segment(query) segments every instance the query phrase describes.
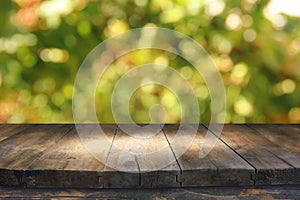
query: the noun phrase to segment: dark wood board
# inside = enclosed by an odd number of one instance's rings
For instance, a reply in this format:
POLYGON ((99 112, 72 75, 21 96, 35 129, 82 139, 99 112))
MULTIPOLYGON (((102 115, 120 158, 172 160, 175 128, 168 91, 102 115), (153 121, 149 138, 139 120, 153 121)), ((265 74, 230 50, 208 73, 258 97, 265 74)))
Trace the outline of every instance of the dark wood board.
POLYGON ((181 156, 179 155, 183 148, 185 148, 183 144, 188 141, 187 137, 191 137, 188 127, 183 134, 177 134, 178 125, 165 125, 164 131, 177 158, 182 171, 179 180, 183 186, 205 186, 236 185, 253 185, 253 181, 251 179, 254 173, 254 168, 251 166, 217 138, 215 138, 216 142, 215 146, 212 149, 205 157, 199 159, 200 149, 204 152, 206 147, 205 140, 205 135, 209 133, 211 138, 216 137, 200 124, 198 132, 191 145, 181 156), (180 137, 175 142, 174 138, 176 137, 180 137))
POLYGON ((299 184, 300 182, 299 169, 284 160, 284 158, 294 159, 295 164, 300 159, 290 154, 283 149, 279 145, 272 142, 262 135, 261 134, 245 125, 225 125, 220 137, 223 141, 239 155, 242 157, 256 169, 256 172, 254 178, 256 185, 263 185, 286 184, 299 184))

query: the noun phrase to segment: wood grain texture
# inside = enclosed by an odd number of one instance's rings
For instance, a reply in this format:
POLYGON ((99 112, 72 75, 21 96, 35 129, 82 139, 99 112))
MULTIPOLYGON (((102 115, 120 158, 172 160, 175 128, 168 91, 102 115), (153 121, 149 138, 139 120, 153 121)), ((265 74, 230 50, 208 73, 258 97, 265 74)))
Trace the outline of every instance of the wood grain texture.
MULTIPOLYGON (((205 134, 211 134, 201 124, 199 127, 198 132, 189 148, 181 156, 180 153, 182 150, 184 142, 190 140, 185 137, 191 137, 188 128, 185 134, 179 135, 177 134, 178 139, 174 140, 177 132, 178 126, 172 125, 166 125, 164 128, 166 135, 177 158, 182 170, 179 180, 182 184, 182 186, 213 186, 222 185, 253 185, 251 178, 254 173, 254 169, 246 162, 228 147, 216 138, 216 143, 214 147, 205 157, 201 158, 199 157, 200 153, 200 148, 205 151, 205 146, 204 142, 205 134)), ((213 134, 211 137, 215 137, 213 134)))
MULTIPOLYGON (((281 151, 282 150, 286 151, 292 154, 298 158, 300 158, 300 125, 286 125, 282 124, 278 125, 264 124, 265 125, 259 124, 261 125, 255 124, 257 125, 252 124, 254 125, 249 125, 249 127, 257 131, 263 136, 269 140, 274 144, 281 147, 281 151)), ((296 157, 293 157, 291 163, 292 164, 298 167, 300 163, 294 163, 295 161, 299 161, 299 159, 293 159, 296 157)))
POLYGON ((115 125, 101 125, 101 131, 98 124, 67 125, 61 124, 52 124, 50 125, 0 125, 0 185, 11 186, 20 186, 32 188, 141 188, 196 187, 205 186, 236 186, 292 184, 300 184, 300 155, 299 150, 300 125, 225 125, 222 134, 218 138, 204 126, 200 125, 195 137, 188 148, 184 149, 191 136, 191 125, 187 125, 181 134, 177 133, 178 125, 165 125, 162 131, 155 132, 152 128, 146 130, 127 125, 127 134, 115 125), (207 136, 216 141, 212 150, 206 141, 207 136), (208 154, 201 159, 199 155, 207 150, 208 154))
POLYGON ((26 129, 19 133, 12 136, 7 139, 0 142, 0 160, 1 158, 0 168, 4 168, 3 167, 16 170, 24 170, 34 161, 41 156, 46 149, 54 145, 66 134, 69 129, 70 131, 70 126, 66 125, 36 125, 29 129, 26 129))
POLYGON ((9 124, 0 124, 0 142, 16 134, 17 134, 26 129, 31 126, 29 125, 13 124, 7 125, 9 124))
POLYGON ((85 198, 90 199, 186 199, 190 200, 209 199, 243 199, 247 200, 252 199, 300 199, 300 186, 294 185, 290 186, 276 186, 254 187, 209 187, 187 188, 168 188, 146 189, 72 189, 53 189, 55 188, 47 189, 28 189, 5 187, 0 187, 0 198, 7 199, 59 199, 81 199, 85 198))
MULTIPOLYGON (((44 187, 62 187, 85 188, 102 188, 103 184, 100 179, 103 175, 104 166, 100 157, 98 161, 87 149, 85 145, 79 136, 74 126, 68 135, 64 137, 52 148, 45 152, 43 156, 31 165, 29 169, 35 172, 37 171, 41 172, 37 175, 35 186, 44 187), (53 173, 52 176, 55 176, 56 181, 49 183, 49 175, 45 174, 46 175, 41 174, 46 170, 53 173)), ((102 143, 100 141, 92 139, 97 139, 98 129, 96 125, 81 125, 80 128, 88 133, 88 138, 84 141, 88 144, 95 145, 94 143, 102 143), (87 140, 92 141, 89 144, 87 140)), ((107 137, 102 139, 107 139, 111 142, 116 129, 116 125, 102 125, 101 127, 107 137)))
POLYGON ((32 184, 34 181, 31 173, 26 171, 29 166, 37 159, 42 156, 45 151, 55 145, 70 129, 70 125, 36 125, 29 128, 25 129, 17 134, 15 134, 4 140, 0 142, 0 157, 1 161, 0 164, 0 168, 2 172, 0 176, 0 184, 5 185, 7 184, 12 185, 23 185, 32 184), (10 179, 6 179, 7 176, 10 179))
POLYGON ((273 143, 269 140, 256 131, 244 125, 225 125, 223 131, 221 135, 221 139, 252 165, 256 168, 256 173, 254 177, 255 183, 256 185, 281 184, 298 184, 300 179, 299 175, 299 171, 292 165, 284 160, 285 158, 294 159, 294 162, 298 163, 298 158, 290 154, 283 149, 278 145, 273 143))
MULTIPOLYGON (((130 125, 126 125, 127 129, 130 133, 126 133, 119 127, 107 160, 107 166, 105 170, 105 174, 110 173, 110 175, 117 174, 118 176, 112 179, 120 183, 124 182, 124 179, 128 179, 132 182, 123 184, 127 185, 131 184, 131 187, 142 187, 146 188, 157 187, 172 187, 179 186, 179 184, 176 180, 176 176, 180 173, 180 169, 172 152, 163 132, 161 131, 154 135, 153 132, 146 133, 138 132, 140 131, 135 129, 130 125), (113 172, 118 168, 119 173, 113 172), (132 184, 133 180, 135 184, 132 184)), ((111 187, 113 186, 118 187, 118 183, 112 183, 106 187, 111 187)), ((124 187, 121 184, 120 187, 124 187)))

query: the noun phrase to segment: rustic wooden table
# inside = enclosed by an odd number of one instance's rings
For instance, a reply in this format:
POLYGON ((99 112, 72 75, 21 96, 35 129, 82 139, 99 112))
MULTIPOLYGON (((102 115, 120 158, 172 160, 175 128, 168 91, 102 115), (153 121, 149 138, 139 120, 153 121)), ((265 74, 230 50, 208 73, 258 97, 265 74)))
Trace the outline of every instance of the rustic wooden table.
MULTIPOLYGON (((299 191, 300 177, 300 125, 225 125, 222 134, 217 138, 213 132, 208 132, 212 137, 216 137, 217 141, 213 149, 203 158, 199 158, 199 150, 207 133, 207 128, 204 124, 199 126, 198 132, 189 149, 181 156, 176 154, 182 147, 181 143, 171 143, 178 127, 177 125, 164 125, 162 133, 151 138, 148 142, 154 144, 148 151, 154 151, 165 145, 170 151, 174 157, 174 162, 162 169, 150 172, 145 172, 151 163, 136 154, 134 162, 129 162, 127 172, 116 170, 98 161, 86 150, 77 133, 75 126, 70 124, 24 125, 11 125, 1 124, 0 129, 0 179, 1 191, 9 194, 8 188, 19 186, 29 188, 59 188, 63 190, 67 188, 131 188, 177 188, 179 192, 180 188, 197 187, 235 187, 235 186, 248 188, 259 187, 278 187, 275 185, 284 185, 299 191)), ((108 140, 122 148, 130 136, 124 133, 115 125, 102 125, 108 140)), ((107 150, 107 161, 114 162, 120 155, 120 149, 112 147, 107 150)), ((186 134, 180 136, 180 141, 184 142, 186 137, 189 133, 187 129, 186 134)), ((90 127, 91 134, 95 125, 84 125, 90 127)), ((89 135, 92 142, 93 134, 89 135)))
POLYGON ((167 188, 145 189, 86 189, 58 188, 50 188, 46 189, 42 188, 28 188, 0 187, 0 198, 8 199, 60 199, 64 198, 69 199, 81 199, 85 198, 90 199, 149 199, 157 200, 164 199, 186 199, 190 200, 209 199, 236 199, 255 200, 260 199, 264 200, 283 199, 300 199, 299 185, 286 185, 284 186, 280 185, 278 186, 258 186, 228 187, 207 187, 185 188, 167 188))

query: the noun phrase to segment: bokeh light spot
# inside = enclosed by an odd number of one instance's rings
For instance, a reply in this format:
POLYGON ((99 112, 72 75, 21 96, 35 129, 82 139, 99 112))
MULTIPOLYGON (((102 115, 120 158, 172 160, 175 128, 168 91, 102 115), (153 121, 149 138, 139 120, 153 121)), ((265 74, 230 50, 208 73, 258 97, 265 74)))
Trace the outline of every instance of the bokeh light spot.
POLYGON ((231 73, 230 77, 232 82, 236 84, 240 84, 244 79, 248 72, 248 67, 245 63, 241 62, 243 63, 239 63, 235 65, 231 73))
POLYGON ((226 19, 225 23, 227 28, 229 29, 227 30, 237 30, 241 28, 242 24, 242 20, 239 14, 235 13, 234 11, 233 13, 229 14, 226 19))
POLYGON ((222 13, 225 7, 225 3, 224 0, 205 0, 206 4, 207 7, 206 7, 205 11, 208 16, 213 17, 214 17, 222 13))
POLYGON ((295 107, 291 109, 290 110, 288 114, 289 119, 291 122, 298 123, 300 122, 300 107, 295 107))
POLYGON ((237 100, 234 104, 234 111, 238 114, 242 116, 249 116, 251 115, 253 111, 253 107, 251 103, 245 98, 242 96, 241 96, 238 101, 237 100))
POLYGON ((73 85, 71 84, 66 84, 65 86, 64 84, 63 91, 64 95, 67 99, 71 99, 73 94, 73 85))
POLYGON ((247 42, 251 42, 255 40, 256 38, 256 32, 252 29, 248 29, 244 32, 243 36, 244 38, 247 42))
POLYGON ((78 34, 82 36, 86 36, 90 34, 91 32, 91 24, 87 21, 81 21, 77 26, 77 30, 78 34))
POLYGON ((66 50, 55 48, 45 48, 47 49, 43 49, 40 53, 40 58, 45 62, 63 63, 66 62, 69 58, 69 54, 66 50))

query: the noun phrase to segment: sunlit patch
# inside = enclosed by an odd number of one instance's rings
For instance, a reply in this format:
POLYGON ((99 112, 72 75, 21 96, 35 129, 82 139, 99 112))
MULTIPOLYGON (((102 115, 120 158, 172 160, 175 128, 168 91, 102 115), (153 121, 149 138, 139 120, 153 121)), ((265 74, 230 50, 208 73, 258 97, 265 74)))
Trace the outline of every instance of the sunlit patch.
POLYGON ((154 64, 163 65, 164 66, 168 66, 169 64, 169 60, 167 56, 161 55, 162 56, 158 56, 154 61, 154 64))
POLYGON ((230 57, 231 56, 229 56, 225 54, 222 55, 216 58, 216 61, 215 61, 221 72, 228 72, 232 70, 233 68, 233 62, 230 57))
POLYGON ((47 25, 51 28, 55 28, 59 26, 61 22, 60 16, 64 16, 72 12, 76 7, 79 2, 80 1, 64 0, 50 0, 46 1, 43 1, 40 5, 38 9, 38 15, 41 17, 46 19, 46 21, 47 25))
POLYGON ((167 107, 170 108, 174 107, 178 102, 177 103, 177 99, 176 97, 173 93, 169 92, 165 92, 162 97, 161 99, 161 103, 162 105, 167 107))
POLYGON ((237 63, 239 64, 235 65, 231 73, 230 77, 232 82, 236 84, 241 84, 248 72, 248 66, 244 63, 237 63))
POLYGON ((286 17, 280 14, 275 14, 277 15, 274 15, 268 18, 271 20, 271 21, 274 27, 278 29, 282 28, 287 24, 287 20, 286 17))
POLYGON ((18 48, 18 45, 16 41, 11 40, 8 40, 4 41, 4 48, 7 53, 12 54, 16 52, 18 48))
POLYGON ((45 62, 63 63, 67 61, 68 61, 69 57, 69 53, 65 50, 56 48, 45 48, 47 49, 43 49, 40 53, 40 58, 45 62))
POLYGON ((244 32, 243 36, 244 38, 247 42, 251 42, 255 40, 256 38, 256 32, 252 29, 248 29, 244 32))
POLYGON ((205 0, 206 4, 206 8, 205 11, 208 16, 213 17, 218 15, 222 13, 225 7, 225 3, 224 0, 205 0))
POLYGON ((188 13, 188 14, 192 15, 196 15, 199 14, 199 13, 201 9, 204 5, 205 4, 201 1, 197 0, 189 0, 186 2, 186 6, 188 13))
POLYGON ((267 8, 268 12, 271 14, 276 14, 283 13, 292 16, 296 17, 300 17, 300 1, 298 0, 271 0, 268 5, 267 8))
POLYGON ((287 79, 281 82, 281 88, 283 92, 288 94, 289 93, 293 93, 296 87, 296 85, 294 81, 290 79, 287 79))
POLYGON ((129 27, 126 21, 116 19, 112 19, 108 21, 108 25, 104 31, 104 32, 107 37, 111 37, 118 34, 122 33, 128 30, 129 28, 129 27))
POLYGON ((16 33, 10 37, 4 38, 0 38, 0 52, 3 51, 7 53, 12 54, 16 52, 20 47, 29 47, 34 46, 37 44, 38 40, 35 34, 30 33, 26 34, 22 34, 16 33))
POLYGON ((67 99, 71 99, 73 94, 73 85, 71 84, 66 84, 65 86, 64 84, 63 90, 62 90, 64 95, 67 99))
POLYGON ((289 119, 291 122, 295 122, 299 123, 300 121, 300 107, 295 107, 291 109, 290 110, 288 114, 289 119))
POLYGON ((240 97, 239 100, 234 103, 234 111, 238 114, 242 116, 250 116, 252 114, 253 110, 253 106, 246 98, 242 97, 240 97))
POLYGON ((160 16, 160 21, 163 23, 171 23, 179 21, 183 16, 184 18, 184 11, 182 7, 176 6, 176 7, 163 11, 160 16))
POLYGON ((294 92, 296 88, 296 86, 295 82, 291 79, 286 79, 276 84, 273 89, 274 94, 278 96, 285 94, 290 94, 294 92))
POLYGON ((271 21, 274 27, 278 29, 282 28, 287 24, 287 20, 285 16, 282 14, 284 14, 295 17, 300 17, 300 8, 299 10, 300 5, 300 1, 298 0, 284 0, 286 1, 278 0, 271 0, 268 5, 264 8, 264 16, 271 21))
POLYGON ((237 13, 239 12, 234 12, 230 13, 227 17, 225 22, 226 26, 227 29, 232 30, 236 30, 240 29, 242 25, 242 21, 241 16, 237 13))

